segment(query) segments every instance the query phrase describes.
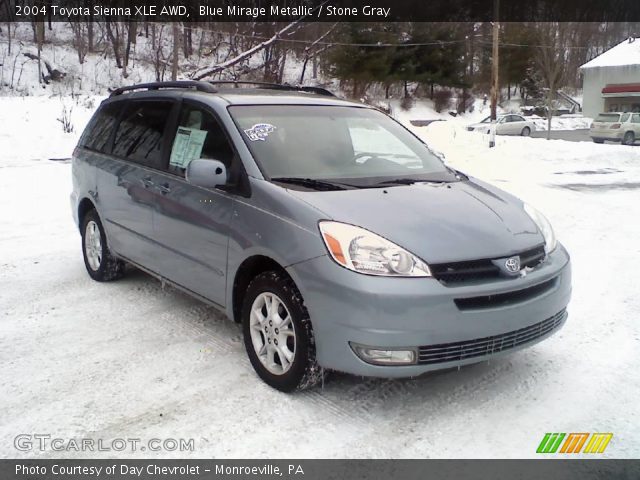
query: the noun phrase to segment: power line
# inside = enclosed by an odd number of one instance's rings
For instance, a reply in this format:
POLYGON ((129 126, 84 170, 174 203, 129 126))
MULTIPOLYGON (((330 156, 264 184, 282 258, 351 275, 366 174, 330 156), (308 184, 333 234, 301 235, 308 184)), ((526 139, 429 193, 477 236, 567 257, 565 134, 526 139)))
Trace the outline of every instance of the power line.
MULTIPOLYGON (((306 40, 289 38, 277 38, 275 42, 293 43, 311 45, 358 47, 385 48, 395 48, 429 46, 444 46, 464 43, 470 40, 468 36, 463 39, 434 41, 428 42, 406 42, 401 43, 381 42, 372 43, 306 40)), ((587 50, 593 48, 593 46, 564 46, 560 47, 549 45, 544 45, 504 42, 499 42, 499 47, 519 47, 542 48, 580 49, 587 50)), ((235 36, 250 39, 264 41, 272 38, 268 36, 254 35, 239 33, 235 33, 219 30, 207 29, 196 25, 193 29, 221 35, 235 36)), ((480 40, 476 40, 477 44, 490 46, 493 42, 480 40)), ((475 38, 487 38, 483 33, 471 36, 475 38)), ((163 25, 163 22, 147 22, 158 25, 163 25)), ((379 32, 384 35, 387 32, 379 32)))
MULTIPOLYGON (((378 47, 382 48, 399 47, 434 46, 442 46, 466 42, 468 39, 434 41, 430 42, 388 43, 390 42, 363 43, 355 42, 325 41, 307 40, 288 38, 277 38, 275 42, 286 42, 291 43, 320 45, 339 46, 368 47, 378 47)), ((264 41, 273 38, 269 36, 253 35, 216 30, 207 29, 196 25, 193 29, 221 35, 233 36, 264 41)), ((152 24, 162 25, 162 22, 147 22, 152 24)))
MULTIPOLYGON (((551 48, 574 49, 589 49, 593 46, 562 46, 562 47, 547 45, 521 44, 511 43, 507 43, 501 42, 498 46, 515 47, 521 47, 544 48, 551 48)), ((485 45, 491 45, 491 42, 483 41, 482 40, 477 43, 485 45)))

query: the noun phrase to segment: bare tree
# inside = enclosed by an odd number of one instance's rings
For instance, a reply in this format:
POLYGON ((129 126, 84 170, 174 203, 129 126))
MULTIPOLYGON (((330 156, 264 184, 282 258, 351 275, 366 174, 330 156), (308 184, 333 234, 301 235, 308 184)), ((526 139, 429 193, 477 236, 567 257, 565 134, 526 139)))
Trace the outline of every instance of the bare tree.
MULTIPOLYGON (((334 23, 326 32, 319 37, 312 43, 305 47, 304 54, 304 59, 301 73, 299 81, 300 85, 303 83, 306 70, 309 60, 313 59, 327 50, 332 46, 331 44, 319 43, 324 41, 327 36, 335 29, 338 23, 334 23)), ((317 65, 314 62, 314 71, 317 65)), ((315 77, 315 70, 314 72, 314 79, 315 77)))
POLYGON ((180 26, 178 22, 172 22, 173 39, 172 37, 173 44, 172 65, 172 77, 171 77, 173 81, 177 80, 178 72, 179 55, 180 37, 180 26))
POLYGON ((107 20, 105 23, 108 37, 111 42, 114 55, 114 58, 116 62, 117 68, 123 68, 122 57, 121 52, 122 42, 119 24, 118 22, 114 22, 107 20))
POLYGON ((219 73, 249 58, 255 54, 272 45, 282 37, 287 32, 291 30, 299 24, 302 19, 297 20, 288 24, 283 28, 276 32, 268 39, 219 64, 197 69, 190 74, 190 77, 197 80, 219 73))
POLYGON ((163 34, 165 25, 161 24, 158 29, 154 23, 152 26, 152 43, 154 55, 153 63, 156 77, 156 81, 163 81, 167 65, 163 49, 163 34))
POLYGON ((0 17, 2 17, 1 11, 4 9, 6 10, 6 19, 7 35, 8 51, 8 55, 11 55, 12 45, 11 21, 14 16, 13 16, 9 2, 6 0, 2 0, 0 3, 0 17))
POLYGON ((11 22, 9 21, 7 21, 7 29, 8 49, 8 53, 10 56, 11 52, 12 44, 11 38, 11 22))
POLYGON ((40 21, 34 21, 34 29, 36 41, 37 49, 38 76, 39 83, 43 83, 43 74, 41 64, 41 56, 42 48, 44 43, 45 35, 45 27, 44 22, 40 21))
POLYGON ((137 21, 128 20, 127 23, 127 41, 124 55, 123 70, 123 75, 125 78, 128 76, 127 71, 130 61, 131 50, 131 46, 136 44, 137 26, 137 21))
POLYGON ((70 27, 73 33, 73 44, 76 49, 78 56, 79 63, 83 65, 88 49, 87 41, 88 36, 86 33, 87 24, 83 22, 75 22, 71 21, 73 22, 69 22, 70 27))
POLYGON ((557 92, 564 84, 566 73, 566 59, 567 53, 566 44, 566 40, 571 27, 570 24, 562 22, 545 22, 536 25, 537 34, 540 45, 536 50, 535 60, 538 68, 542 76, 546 91, 547 129, 547 139, 550 139, 551 121, 556 104, 557 92))
POLYGON ((185 24, 183 28, 183 52, 185 58, 189 58, 193 53, 193 45, 192 32, 192 28, 186 24, 185 24))

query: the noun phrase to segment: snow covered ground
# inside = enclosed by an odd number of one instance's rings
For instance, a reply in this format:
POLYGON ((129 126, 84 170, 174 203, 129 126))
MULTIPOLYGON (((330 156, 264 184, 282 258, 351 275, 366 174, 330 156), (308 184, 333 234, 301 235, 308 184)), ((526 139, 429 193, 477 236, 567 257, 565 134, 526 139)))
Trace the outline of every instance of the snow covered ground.
POLYGON ((333 375, 324 387, 293 395, 281 394, 264 385, 252 371, 242 346, 239 328, 199 302, 173 290, 142 273, 133 272, 121 281, 108 284, 94 283, 85 272, 80 251, 80 237, 72 222, 69 206, 70 164, 47 159, 68 157, 91 111, 89 99, 0 98, 0 412, 0 457, 35 456, 14 450, 14 437, 19 434, 48 433, 55 437, 90 438, 194 438, 195 452, 108 452, 79 454, 72 451, 42 453, 43 457, 191 456, 195 458, 290 457, 406 458, 442 457, 535 457, 535 450, 545 432, 612 432, 614 436, 604 456, 637 458, 640 453, 638 394, 640 390, 640 298, 637 294, 640 248, 640 148, 523 138, 498 137, 496 148, 488 150, 484 136, 469 133, 457 122, 440 122, 413 130, 446 155, 451 165, 518 195, 546 213, 573 259, 574 291, 568 323, 558 334, 532 348, 486 363, 408 380, 394 381, 333 375), (63 101, 74 105, 75 133, 64 134, 57 119, 63 101))

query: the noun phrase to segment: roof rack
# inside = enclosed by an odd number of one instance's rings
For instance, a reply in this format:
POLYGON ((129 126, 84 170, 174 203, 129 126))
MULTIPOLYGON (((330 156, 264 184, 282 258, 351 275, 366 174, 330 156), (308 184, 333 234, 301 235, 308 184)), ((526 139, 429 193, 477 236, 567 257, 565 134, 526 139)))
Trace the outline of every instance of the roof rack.
POLYGON ((119 95, 123 93, 138 90, 157 90, 167 88, 189 88, 208 93, 216 93, 217 91, 212 84, 208 82, 200 81, 185 80, 183 81, 173 81, 161 82, 145 83, 122 87, 117 88, 112 91, 110 95, 111 97, 119 95))
POLYGON ((318 94, 321 95, 335 97, 333 93, 323 87, 283 84, 254 81, 243 81, 221 80, 219 81, 209 81, 208 83, 212 85, 234 85, 236 89, 241 85, 253 85, 259 88, 290 91, 299 91, 318 94))
POLYGON ((156 82, 137 84, 129 86, 116 88, 110 94, 111 97, 120 95, 124 93, 139 90, 152 90, 182 88, 195 90, 208 93, 217 93, 216 85, 233 85, 236 89, 241 85, 251 85, 259 88, 288 91, 298 91, 319 94, 319 95, 335 97, 333 93, 324 88, 315 86, 308 86, 249 81, 206 81, 183 80, 177 81, 156 82))

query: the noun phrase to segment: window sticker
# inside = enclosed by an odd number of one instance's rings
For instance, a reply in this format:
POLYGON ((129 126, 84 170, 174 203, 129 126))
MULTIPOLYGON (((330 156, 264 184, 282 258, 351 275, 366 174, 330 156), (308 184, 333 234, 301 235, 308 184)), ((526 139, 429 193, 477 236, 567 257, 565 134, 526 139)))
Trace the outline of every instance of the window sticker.
POLYGON ((268 135, 276 129, 276 127, 270 124, 266 123, 260 123, 254 125, 249 129, 244 130, 248 137, 252 141, 266 141, 268 135))
POLYGON ((179 127, 176 134, 171 153, 170 160, 170 165, 186 168, 191 161, 200 158, 206 137, 208 132, 203 130, 184 127, 179 127))

